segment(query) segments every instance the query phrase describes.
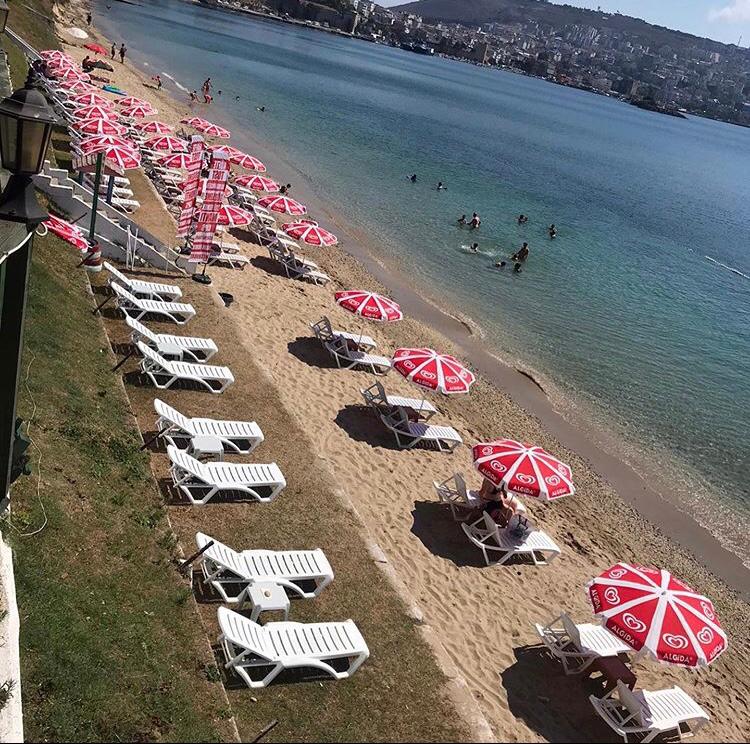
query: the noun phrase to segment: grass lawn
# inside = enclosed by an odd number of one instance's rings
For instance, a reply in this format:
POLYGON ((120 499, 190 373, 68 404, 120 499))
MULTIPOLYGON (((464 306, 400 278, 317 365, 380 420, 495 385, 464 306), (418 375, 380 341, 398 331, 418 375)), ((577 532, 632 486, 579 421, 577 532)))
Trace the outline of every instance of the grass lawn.
POLYGON ((13 529, 5 530, 15 551, 17 592, 21 622, 22 693, 27 740, 172 740, 205 741, 233 738, 229 715, 213 663, 187 584, 179 580, 171 560, 173 546, 159 494, 151 478, 147 454, 141 453, 125 395, 116 376, 111 373, 106 338, 90 310, 92 302, 82 270, 75 268, 77 257, 68 245, 51 236, 35 240, 25 336, 24 377, 29 366, 28 387, 21 395, 18 415, 33 420, 30 434, 39 449, 32 452, 34 475, 18 480, 11 491, 13 529), (42 454, 40 502, 36 494, 39 450, 42 454), (35 536, 21 537, 18 532, 32 532, 44 524, 45 528, 35 536))

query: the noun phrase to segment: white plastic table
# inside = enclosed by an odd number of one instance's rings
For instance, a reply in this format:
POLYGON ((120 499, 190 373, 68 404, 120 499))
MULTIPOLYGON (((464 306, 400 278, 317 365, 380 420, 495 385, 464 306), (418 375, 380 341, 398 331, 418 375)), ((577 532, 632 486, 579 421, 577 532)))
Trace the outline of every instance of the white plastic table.
POLYGON ((240 600, 240 607, 245 602, 249 602, 252 608, 251 621, 257 621, 262 612, 271 611, 284 611, 284 621, 288 620, 290 605, 290 601, 283 587, 271 582, 257 582, 248 586, 243 593, 244 595, 240 600))
POLYGON ((210 436, 203 435, 193 437, 188 448, 188 452, 198 459, 223 460, 223 456, 224 450, 222 441, 216 437, 210 436))

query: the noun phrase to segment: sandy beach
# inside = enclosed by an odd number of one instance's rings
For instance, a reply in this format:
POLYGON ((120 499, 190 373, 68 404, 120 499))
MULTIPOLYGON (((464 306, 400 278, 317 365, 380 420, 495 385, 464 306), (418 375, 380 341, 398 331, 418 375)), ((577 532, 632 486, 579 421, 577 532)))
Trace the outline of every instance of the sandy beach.
MULTIPOLYGON (((278 405, 264 407, 261 424, 275 441, 274 457, 283 470, 304 479, 296 464, 299 446, 313 453, 317 475, 340 500, 340 509, 349 504, 363 524, 363 544, 372 539, 384 554, 405 596, 416 606, 437 647, 462 678, 499 741, 555 741, 606 736, 577 680, 566 681, 559 666, 541 653, 532 623, 546 623, 564 610, 581 623, 592 619, 584 585, 590 578, 620 560, 665 567, 714 600, 731 646, 712 667, 695 672, 647 661, 636 666, 639 686, 650 690, 680 685, 710 713, 713 722, 698 734, 701 741, 745 741, 750 731, 750 652, 745 568, 686 517, 678 526, 681 546, 665 527, 677 518, 644 481, 558 415, 535 384, 492 358, 459 322, 408 290, 408 282, 362 251, 351 249, 347 229, 326 206, 316 204, 295 181, 294 196, 310 205, 312 214, 342 237, 343 248, 304 250, 333 278, 329 287, 319 287, 282 277, 261 247, 243 240, 241 248, 252 261, 243 271, 211 267, 212 287, 181 281, 187 300, 200 309, 187 332, 214 338, 236 376, 258 381, 278 405), (438 505, 432 483, 462 471, 474 488, 480 481, 472 467, 470 444, 504 436, 538 443, 571 465, 578 490, 574 497, 552 504, 527 503, 534 522, 557 542, 563 554, 549 567, 518 565, 488 568, 447 511, 438 505), (440 410, 434 421, 456 427, 466 444, 451 455, 425 450, 398 450, 391 436, 364 405, 360 391, 374 382, 372 374, 336 369, 308 326, 326 314, 336 328, 368 333, 386 356, 399 346, 429 346, 470 359, 480 376, 469 396, 429 398, 440 410), (386 326, 363 323, 334 305, 331 290, 363 287, 401 298, 406 320, 386 326), (285 436, 283 421, 292 421, 303 442, 285 436), (230 292, 236 301, 225 311, 215 293, 230 292)), ((130 94, 151 100, 159 111, 158 119, 175 124, 192 109, 165 90, 156 91, 146 74, 127 62, 115 62, 114 82, 130 94)), ((141 207, 134 218, 167 243, 175 245, 174 223, 140 170, 127 173, 141 207)), ((170 504, 170 517, 186 553, 191 553, 194 530, 211 527, 220 532, 232 506, 203 511, 170 504)), ((202 415, 228 415, 222 397, 171 392, 163 398, 202 415)), ((126 385, 142 431, 153 429, 153 389, 126 385)), ((416 396, 420 392, 394 372, 382 380, 389 393, 416 396)), ((124 323, 108 318, 106 327, 114 345, 127 340, 124 323)), ((272 153, 253 152, 268 162, 270 174, 292 181, 272 153)), ((168 459, 161 453, 153 455, 155 473, 164 477, 168 459)), ((208 106, 194 104, 195 113, 222 122, 208 106)), ((81 47, 66 47, 78 61, 86 54, 81 47)), ((243 148, 246 142, 239 132, 229 142, 243 148)), ((126 367, 126 384, 135 366, 126 367)), ((236 415, 258 415, 249 409, 236 415)))

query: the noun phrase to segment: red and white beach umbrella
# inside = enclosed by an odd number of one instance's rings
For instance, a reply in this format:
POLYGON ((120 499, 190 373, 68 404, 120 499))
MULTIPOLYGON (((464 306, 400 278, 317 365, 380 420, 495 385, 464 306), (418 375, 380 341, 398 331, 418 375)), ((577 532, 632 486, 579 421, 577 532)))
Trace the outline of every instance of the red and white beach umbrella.
POLYGON ((144 100, 134 96, 128 96, 121 98, 116 101, 117 105, 124 107, 142 106, 151 107, 150 102, 144 100))
POLYGON ((74 118, 79 120, 90 119, 106 119, 117 120, 117 114, 112 108, 110 103, 106 105, 92 105, 80 107, 73 112, 74 118))
POLYGON ((298 222, 284 224, 282 228, 289 236, 297 240, 301 240, 307 244, 315 246, 334 246, 338 241, 337 237, 333 234, 317 225, 307 221, 300 221, 298 222))
POLYGON ((39 52, 40 56, 48 61, 53 59, 62 58, 66 58, 70 59, 69 55, 61 50, 55 49, 48 50, 43 50, 39 52))
POLYGON ((636 650, 664 662, 690 667, 705 666, 714 661, 728 646, 727 637, 720 625, 712 602, 663 569, 618 563, 588 583, 587 588, 595 613, 610 631, 636 650))
POLYGON ((131 118, 143 118, 149 116, 155 115, 159 112, 149 104, 137 105, 122 108, 121 111, 122 115, 131 118))
POLYGON ((251 155, 236 151, 235 155, 230 155, 230 160, 232 163, 248 170, 253 170, 262 173, 266 172, 266 166, 258 159, 251 155))
POLYGON ((49 230, 59 237, 82 251, 89 251, 89 244, 79 227, 51 214, 43 223, 49 230))
POLYGON ((257 205, 275 212, 301 216, 307 213, 307 207, 291 198, 281 195, 269 195, 258 200, 257 205))
POLYGON ((93 92, 86 92, 74 95, 68 98, 68 100, 80 107, 93 106, 97 105, 111 108, 111 102, 102 96, 93 92))
POLYGON ((122 136, 115 135, 93 135, 80 141, 80 148, 85 152, 89 152, 95 149, 108 146, 114 146, 126 148, 134 151, 137 149, 136 144, 122 136))
POLYGON ((394 353, 392 366, 408 380, 424 388, 448 395, 455 394, 468 393, 471 386, 475 381, 475 375, 453 356, 441 354, 430 348, 400 348, 394 353))
POLYGON ((98 118, 100 119, 89 119, 78 122, 76 122, 75 127, 79 131, 90 134, 99 134, 122 135, 127 134, 128 128, 113 121, 108 119, 98 118))
POLYGON ((157 163, 167 168, 186 169, 192 161, 192 154, 188 153, 179 152, 177 153, 172 153, 168 155, 162 156, 157 159, 157 163))
POLYGON ((71 93, 83 93, 98 90, 93 86, 85 81, 74 79, 64 80, 60 81, 61 86, 71 93))
POLYGON ((109 160, 116 164, 121 168, 127 170, 139 167, 141 162, 140 154, 128 148, 115 145, 104 145, 90 149, 90 153, 95 153, 102 152, 107 160, 109 160))
POLYGON ((264 192, 278 192, 280 187, 277 183, 270 178, 256 174, 251 175, 246 175, 237 177, 234 182, 236 185, 251 189, 255 191, 264 192))
POLYGON ((154 120, 146 121, 137 122, 133 125, 134 129, 145 133, 158 134, 171 134, 175 131, 173 127, 165 123, 154 120))
POLYGON ((254 215, 247 210, 231 205, 223 205, 218 212, 218 224, 231 227, 238 227, 247 225, 252 223, 254 219, 254 215))
POLYGON ((185 140, 169 135, 158 135, 145 141, 144 146, 152 150, 169 151, 187 151, 188 144, 185 140))
POLYGON ((231 132, 226 129, 207 121, 203 121, 200 125, 192 125, 209 137, 215 137, 225 139, 229 139, 231 136, 231 132))
POLYGON ((204 126, 210 124, 205 119, 198 117, 191 117, 187 118, 180 119, 180 123, 196 128, 200 126, 204 126))
POLYGON ((338 304, 348 311, 367 319, 380 322, 391 322, 403 319, 403 314, 398 304, 394 301, 377 293, 360 290, 350 290, 335 292, 335 299, 338 304))
POLYGON ((88 82, 90 81, 90 76, 86 73, 84 73, 73 67, 63 66, 56 69, 51 70, 53 76, 61 80, 88 82))
POLYGON ((540 447, 526 444, 510 439, 503 439, 494 442, 477 444, 471 449, 476 469, 486 478, 497 486, 504 485, 507 490, 518 495, 532 496, 548 502, 573 494, 575 490, 570 467, 540 447))

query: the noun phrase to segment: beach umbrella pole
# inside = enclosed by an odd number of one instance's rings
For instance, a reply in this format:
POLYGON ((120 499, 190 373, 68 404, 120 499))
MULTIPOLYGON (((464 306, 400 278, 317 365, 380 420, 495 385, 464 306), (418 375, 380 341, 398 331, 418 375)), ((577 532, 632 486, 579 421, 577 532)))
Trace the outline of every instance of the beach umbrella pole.
POLYGON ((106 203, 111 205, 115 182, 115 177, 113 173, 109 178, 106 197, 106 203))
POLYGON ((98 193, 101 180, 101 174, 103 162, 103 153, 100 152, 97 156, 93 193, 91 212, 91 218, 89 232, 89 240, 95 240, 95 229, 98 204, 98 193))

